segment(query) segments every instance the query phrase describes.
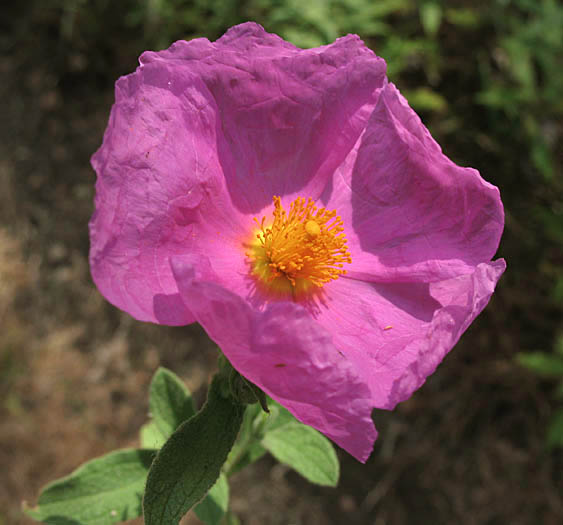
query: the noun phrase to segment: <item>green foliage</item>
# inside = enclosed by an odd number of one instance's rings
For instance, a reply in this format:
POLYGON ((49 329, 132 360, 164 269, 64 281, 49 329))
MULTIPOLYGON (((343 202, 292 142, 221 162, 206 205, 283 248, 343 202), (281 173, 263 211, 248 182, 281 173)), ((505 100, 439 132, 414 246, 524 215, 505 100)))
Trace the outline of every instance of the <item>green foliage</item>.
POLYGON ((552 448, 559 447, 563 447, 563 407, 556 411, 556 412, 551 419, 548 429, 547 438, 547 442, 548 446, 552 448))
POLYGON ((166 441, 167 436, 164 436, 154 421, 150 421, 142 426, 140 430, 140 442, 142 447, 147 448, 155 449, 159 449, 163 446, 166 441))
MULTIPOLYGON (((161 448, 180 424, 196 414, 191 394, 182 381, 171 371, 161 367, 157 370, 151 382, 149 404, 153 419, 141 427, 140 434, 141 447, 161 448)), ((219 524, 228 509, 229 491, 227 478, 222 474, 201 502, 193 509, 201 521, 209 525, 219 524)))
POLYGON ((241 525, 241 523, 237 516, 233 513, 229 511, 225 517, 223 525, 241 525))
POLYGON ((230 475, 238 471, 256 461, 267 453, 266 448, 262 445, 261 441, 267 433, 291 423, 296 423, 296 420, 290 412, 278 403, 271 399, 268 400, 269 413, 265 414, 259 405, 253 405, 248 407, 245 413, 239 437, 233 448, 225 465, 225 471, 230 475))
MULTIPOLYGON (((537 351, 517 354, 516 358, 518 363, 535 373, 543 377, 551 379, 558 380, 558 384, 554 392, 554 396, 558 401, 563 401, 563 335, 557 339, 553 353, 541 352, 537 351)), ((546 442, 549 448, 563 447, 563 408, 559 407, 554 413, 548 425, 546 442)))
MULTIPOLYGON (((190 393, 177 376, 164 368, 158 369, 151 381, 149 403, 152 419, 140 428, 141 449, 117 451, 86 463, 69 476, 47 486, 41 493, 37 508, 25 510, 33 519, 59 525, 105 525, 144 515, 146 524, 174 525, 192 506, 199 519, 208 525, 239 522, 228 509, 229 499, 228 476, 261 458, 267 451, 315 484, 333 486, 338 482, 339 464, 331 443, 317 431, 300 423, 281 405, 269 399, 269 414, 264 413, 259 402, 246 409, 231 393, 234 370, 222 356, 221 372, 212 380, 206 404, 196 413, 190 393)), ((257 399, 264 395, 260 392, 257 399)))
MULTIPOLYGON (((390 77, 403 87, 426 88, 433 97, 417 97, 412 106, 421 111, 441 111, 444 106, 437 97, 445 96, 436 89, 445 75, 464 73, 464 68, 480 75, 478 90, 472 94, 473 86, 466 85, 463 93, 450 93, 449 97, 472 97, 472 104, 480 103, 488 108, 490 118, 498 120, 496 113, 501 112, 511 131, 520 142, 525 143, 529 158, 536 170, 548 179, 553 179, 558 168, 555 164, 553 128, 558 126, 563 114, 563 76, 561 70, 563 43, 563 5, 555 0, 494 0, 481 7, 469 2, 456 3, 455 7, 442 0, 314 0, 307 2, 296 0, 244 0, 239 2, 220 0, 125 0, 117 5, 106 0, 60 0, 47 4, 52 9, 59 8, 62 37, 85 47, 94 44, 101 49, 108 46, 103 37, 108 29, 107 21, 113 24, 120 20, 130 31, 130 39, 142 37, 138 48, 164 48, 176 39, 198 37, 217 38, 230 26, 252 19, 302 48, 326 44, 347 33, 357 33, 382 56, 387 60, 390 77), (449 44, 444 35, 455 42, 455 34, 471 43, 457 52, 468 53, 468 60, 460 61, 455 55, 445 60, 443 51, 449 44), (417 85, 408 86, 412 78, 417 78, 417 85)), ((502 145, 502 134, 506 132, 505 126, 493 122, 492 139, 502 145)), ((45 3, 36 2, 37 9, 48 10, 45 3)), ((448 130, 453 134, 461 123, 448 130)))
POLYGON ((195 408, 191 394, 182 381, 170 370, 160 367, 156 372, 152 379, 149 391, 149 407, 151 420, 140 428, 140 441, 142 447, 157 449, 161 448, 178 426, 195 414, 195 408))
POLYGON ((527 353, 521 353, 517 355, 517 359, 520 364, 538 374, 548 377, 559 377, 563 378, 563 356, 541 352, 529 352, 527 353))
POLYGON ((413 90, 405 90, 403 93, 412 107, 416 107, 418 111, 429 111, 442 113, 447 110, 448 104, 445 98, 435 91, 427 87, 421 87, 413 90))
POLYGON ((316 430, 298 422, 287 409, 270 399, 268 403, 270 414, 264 414, 257 405, 249 406, 245 415, 239 439, 233 448, 225 466, 225 470, 229 475, 260 459, 266 452, 270 452, 276 459, 292 468, 312 483, 325 486, 336 486, 339 478, 339 462, 331 442, 316 430))
POLYGON ((443 13, 442 7, 439 2, 431 0, 423 2, 419 9, 420 17, 422 26, 425 32, 428 36, 433 37, 437 34, 441 24, 443 13))
POLYGON ((85 463, 70 475, 46 486, 42 491, 36 508, 26 510, 27 514, 36 520, 55 525, 103 525, 115 523, 134 518, 141 514, 141 501, 147 473, 155 454, 155 450, 144 450, 119 450, 85 463))
POLYGON ((162 367, 157 370, 152 380, 150 387, 149 408, 154 423, 164 438, 168 438, 176 429, 180 424, 188 419, 196 413, 191 394, 180 379, 170 371, 162 367))
POLYGON ((525 0, 498 0, 492 3, 489 22, 499 36, 493 55, 481 57, 481 62, 484 88, 479 95, 478 100, 493 109, 503 111, 515 127, 515 133, 522 133, 529 144, 531 159, 536 169, 547 179, 553 178, 555 170, 553 151, 553 139, 548 130, 559 119, 563 118, 563 105, 560 98, 563 88, 563 76, 560 71, 563 60, 563 5, 555 0, 540 0, 532 2, 525 0))
POLYGON ((199 519, 208 525, 219 525, 228 510, 229 502, 229 487, 226 475, 221 473, 217 481, 209 491, 205 499, 194 508, 195 513, 199 519))
POLYGON ((339 461, 331 444, 327 439, 312 428, 296 422, 287 424, 265 434, 261 443, 277 460, 291 467, 311 482, 320 485, 333 487, 337 485, 339 476, 339 461))
MULTIPOLYGON (((251 405, 246 409, 238 438, 231 451, 223 468, 229 477, 230 476, 264 456, 268 452, 262 446, 259 441, 262 434, 262 430, 264 423, 264 418, 258 405, 251 405)), ((271 417, 276 418, 276 414, 270 405, 270 414, 267 419, 271 417)))
POLYGON ((207 402, 197 414, 185 422, 175 431, 156 456, 148 476, 143 501, 143 515, 147 525, 168 525, 177 524, 182 516, 203 498, 219 477, 220 471, 235 440, 242 422, 244 406, 225 396, 225 379, 218 375, 213 380, 209 389, 207 402))
POLYGON ((467 7, 446 7, 444 13, 446 21, 453 26, 465 29, 473 29, 478 28, 481 21, 480 11, 467 7))
MULTIPOLYGON (((168 370, 160 368, 155 374, 151 383, 149 404, 151 408, 152 420, 141 427, 140 436, 142 449, 117 451, 84 464, 69 476, 51 483, 42 491, 36 508, 26 510, 28 515, 39 521, 61 525, 102 525, 120 522, 142 516, 142 499, 149 471, 158 448, 162 447, 179 425, 195 414, 191 394, 178 377, 168 370)), ((223 474, 195 509, 197 516, 208 525, 218 524, 227 511, 229 494, 227 479, 223 474)), ((207 428, 211 433, 214 428, 216 441, 225 439, 223 424, 207 428)), ((189 453, 197 454, 198 441, 186 437, 185 425, 182 436, 190 442, 189 453)), ((195 485, 202 483, 201 472, 195 472, 192 478, 195 485)), ((209 402, 203 415, 188 427, 195 432, 195 426, 208 412, 209 402)), ((237 405, 238 409, 229 414, 229 419, 240 418, 241 408, 237 405)), ((195 499, 199 500, 205 495, 208 485, 195 499)), ((236 438, 236 428, 232 428, 230 440, 236 438)), ((211 405, 217 406, 217 400, 214 395, 211 405)), ((196 471, 200 463, 192 462, 193 467, 196 471)), ((210 486, 217 477, 211 476, 210 486)), ((209 446, 213 448, 213 440, 209 440, 209 446)), ((216 451, 212 450, 208 453, 213 456, 216 451)), ((162 458, 156 467, 162 466, 162 458)), ((177 435, 171 442, 177 442, 177 435)), ((205 454, 200 457, 205 462, 205 454)), ((231 410, 229 403, 226 410, 231 410)), ((222 421, 228 426, 229 421, 222 421)))
MULTIPOLYGON (((456 104, 457 111, 465 112, 469 120, 479 103, 487 108, 486 118, 481 121, 481 132, 486 125, 490 146, 502 147, 508 129, 534 167, 546 180, 553 180, 559 169, 555 159, 560 123, 563 118, 563 76, 560 71, 563 60, 563 5, 556 0, 495 0, 479 6, 471 2, 448 3, 442 0, 314 0, 307 2, 296 0, 158 0, 110 2, 106 0, 59 0, 47 3, 36 0, 33 4, 37 11, 58 15, 61 37, 73 43, 68 49, 99 49, 101 54, 96 64, 107 69, 103 54, 114 48, 106 35, 123 34, 128 41, 137 40, 137 49, 166 47, 176 39, 198 37, 217 38, 230 26, 252 19, 302 48, 326 44, 347 33, 357 33, 387 61, 390 77, 403 88, 418 89, 422 87, 433 93, 431 97, 416 97, 413 103, 416 109, 427 112, 442 111, 444 106, 437 96, 454 104, 457 98, 463 99, 463 104, 456 104), (457 89, 456 77, 471 75, 471 83, 463 83, 463 90, 457 89), (446 76, 451 82, 440 86, 446 76)), ((448 123, 448 133, 453 134, 461 130, 462 122, 448 123)))

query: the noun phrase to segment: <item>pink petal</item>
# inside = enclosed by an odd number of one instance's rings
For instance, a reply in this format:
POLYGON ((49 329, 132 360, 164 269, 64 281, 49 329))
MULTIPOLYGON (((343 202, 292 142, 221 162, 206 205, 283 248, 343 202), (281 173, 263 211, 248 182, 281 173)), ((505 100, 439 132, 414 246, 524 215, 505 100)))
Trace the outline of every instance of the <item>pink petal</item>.
POLYGON ((218 111, 209 92, 199 79, 187 70, 174 71, 175 89, 168 89, 169 68, 165 63, 154 63, 139 69, 136 74, 121 78, 116 87, 116 99, 102 146, 92 158, 92 163, 98 174, 96 189, 96 210, 90 222, 91 249, 90 258, 92 275, 98 287, 108 300, 140 320, 179 325, 193 322, 194 318, 179 298, 168 260, 172 255, 189 251, 208 253, 215 243, 218 247, 214 259, 216 265, 240 271, 244 263, 241 244, 233 240, 243 235, 248 237, 249 219, 241 217, 228 199, 221 167, 217 157, 215 126, 218 111), (233 261, 240 261, 239 268, 233 268, 233 261))
POLYGON ((218 153, 230 196, 235 206, 244 213, 256 214, 271 203, 273 195, 291 195, 300 194, 315 198, 321 194, 329 178, 348 153, 362 131, 385 80, 385 63, 368 49, 356 35, 348 35, 327 46, 305 50, 299 49, 276 36, 266 33, 262 27, 254 23, 246 23, 233 28, 212 45, 203 39, 189 42, 179 41, 163 52, 145 52, 140 59, 142 65, 164 63, 170 70, 170 81, 175 85, 176 71, 184 69, 197 73, 210 92, 220 111, 218 153))
POLYGON ((479 264, 471 274, 465 274, 448 280, 432 283, 372 283, 343 278, 324 287, 323 299, 316 308, 309 307, 318 323, 331 331, 334 345, 356 365, 356 369, 363 372, 363 381, 371 387, 373 407, 391 409, 399 402, 405 400, 420 386, 457 342, 464 331, 487 304, 499 279, 506 267, 504 260, 500 259, 494 262, 479 264))
POLYGON ((91 241, 90 259, 93 279, 106 298, 138 319, 175 325, 193 322, 193 317, 180 300, 168 261, 174 254, 212 252, 213 267, 222 278, 248 288, 249 283, 235 277, 247 274, 243 244, 248 241, 253 228, 251 220, 258 211, 270 207, 273 194, 301 191, 308 196, 320 195, 331 173, 347 154, 360 133, 385 79, 385 64, 352 35, 315 50, 299 50, 251 22, 235 27, 213 45, 205 39, 176 43, 164 52, 143 54, 138 71, 117 81, 116 98, 102 147, 91 159, 98 176, 96 188, 96 211, 90 223, 91 241))
POLYGON ((216 283, 219 279, 214 275, 208 260, 197 256, 172 257, 171 264, 182 296, 188 308, 238 371, 293 413, 297 419, 319 430, 359 460, 365 462, 370 454, 377 435, 371 417, 372 406, 369 389, 362 381, 354 363, 338 351, 333 344, 330 332, 318 325, 304 308, 294 303, 280 302, 271 304, 263 311, 255 310, 242 298, 216 283))
POLYGON ((476 264, 489 261, 496 251, 504 224, 503 208, 497 188, 484 181, 475 169, 458 167, 444 155, 418 117, 392 84, 388 84, 382 92, 364 133, 347 159, 335 174, 327 207, 336 209, 343 218, 353 262, 349 269, 350 277, 379 281, 434 281, 472 272, 476 264))

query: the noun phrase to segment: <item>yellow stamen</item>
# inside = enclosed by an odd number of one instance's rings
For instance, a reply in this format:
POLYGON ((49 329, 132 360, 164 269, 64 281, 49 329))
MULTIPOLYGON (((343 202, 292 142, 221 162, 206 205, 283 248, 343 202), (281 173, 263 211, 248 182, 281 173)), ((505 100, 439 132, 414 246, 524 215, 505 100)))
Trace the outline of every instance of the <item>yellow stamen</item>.
POLYGON ((319 227, 318 223, 312 220, 310 220, 305 223, 305 229, 309 236, 314 238, 318 236, 321 232, 320 225, 319 227))
POLYGON ((273 291, 294 293, 305 291, 312 285, 320 287, 346 273, 343 267, 345 263, 351 263, 351 256, 347 248, 342 219, 336 215, 336 210, 328 211, 324 208, 317 208, 312 199, 296 198, 290 205, 289 213, 282 207, 280 196, 274 196, 273 222, 266 227, 266 216, 260 221, 255 219, 258 229, 251 251, 247 253, 252 265, 252 273, 257 276, 260 282, 268 285, 273 291))

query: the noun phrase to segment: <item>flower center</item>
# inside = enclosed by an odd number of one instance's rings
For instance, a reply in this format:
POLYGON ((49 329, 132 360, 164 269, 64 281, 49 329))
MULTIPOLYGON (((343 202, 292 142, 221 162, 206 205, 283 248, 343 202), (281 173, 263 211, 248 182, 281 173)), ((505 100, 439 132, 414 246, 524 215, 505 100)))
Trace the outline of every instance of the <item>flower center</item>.
POLYGON ((324 208, 317 208, 312 199, 297 198, 291 202, 288 214, 284 209, 279 196, 274 196, 273 222, 266 227, 266 216, 260 221, 254 219, 259 228, 251 251, 247 253, 251 260, 253 273, 263 283, 268 285, 274 291, 284 292, 289 291, 293 293, 306 291, 312 285, 320 287, 346 273, 343 267, 345 263, 351 263, 351 257, 346 244, 342 219, 336 215, 336 210, 329 211, 324 208))

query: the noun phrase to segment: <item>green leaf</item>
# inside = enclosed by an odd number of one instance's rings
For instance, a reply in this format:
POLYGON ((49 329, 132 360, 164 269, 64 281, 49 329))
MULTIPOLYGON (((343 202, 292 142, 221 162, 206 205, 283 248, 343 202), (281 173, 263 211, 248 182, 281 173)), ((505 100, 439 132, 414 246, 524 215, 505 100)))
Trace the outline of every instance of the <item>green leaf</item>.
POLYGON ((446 19, 452 24, 464 28, 474 28, 478 26, 480 22, 480 13, 477 9, 463 8, 447 8, 445 12, 446 19))
POLYGON ((563 379, 561 382, 560 380, 558 384, 556 387, 553 393, 555 399, 558 400, 563 400, 563 379))
POLYGON ((422 3, 419 9, 420 18, 425 33, 430 36, 434 36, 437 32, 441 24, 442 16, 442 9, 440 5, 433 1, 422 3))
POLYGON ((140 429, 140 442, 142 448, 159 449, 163 446, 166 441, 166 436, 164 436, 154 421, 150 421, 142 426, 140 429))
POLYGON ((516 357, 518 363, 538 374, 549 377, 556 377, 563 376, 563 358, 557 355, 553 355, 542 352, 530 352, 526 353, 519 353, 516 357))
POLYGON ((559 447, 563 447, 563 409, 559 409, 552 418, 549 425, 547 435, 547 440, 548 446, 552 448, 559 447))
POLYGON ((207 493, 219 476, 221 468, 235 440, 242 422, 244 406, 235 402, 224 393, 229 390, 222 375, 216 375, 211 383, 206 404, 195 416, 181 424, 158 453, 149 473, 143 503, 145 525, 176 525, 182 516, 207 493))
POLYGON ((194 508, 195 513, 199 519, 208 525, 219 525, 223 517, 228 510, 229 500, 229 487, 227 477, 222 473, 217 481, 209 491, 203 501, 194 508))
POLYGON ((230 511, 228 511, 226 517, 225 515, 224 525, 241 525, 240 519, 233 513, 230 511))
POLYGON ((46 486, 40 494, 37 507, 25 510, 27 514, 36 520, 51 524, 68 525, 105 525, 132 519, 141 515, 141 501, 147 473, 155 454, 155 450, 118 450, 85 463, 68 476, 53 482, 46 486))
POLYGON ((149 407, 151 415, 161 433, 167 438, 177 429, 180 424, 196 414, 191 394, 182 381, 171 371, 161 367, 156 372, 151 382, 150 389, 149 407))
POLYGON ((262 445, 279 461, 291 467, 312 483, 325 486, 336 486, 339 478, 339 463, 334 449, 330 441, 314 429, 296 421, 285 424, 265 434, 261 441, 262 445))
POLYGON ((292 422, 297 422, 294 416, 284 407, 269 397, 268 403, 270 411, 269 415, 265 414, 261 414, 266 419, 263 432, 266 433, 292 422))
POLYGON ((404 94, 412 107, 417 111, 434 111, 438 112, 447 110, 447 101, 442 95, 426 87, 422 87, 412 90, 405 90, 404 94))
POLYGON ((541 136, 538 135, 532 139, 531 150, 531 157, 535 166, 545 179, 550 180, 553 178, 554 167, 550 148, 546 142, 541 136))

